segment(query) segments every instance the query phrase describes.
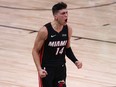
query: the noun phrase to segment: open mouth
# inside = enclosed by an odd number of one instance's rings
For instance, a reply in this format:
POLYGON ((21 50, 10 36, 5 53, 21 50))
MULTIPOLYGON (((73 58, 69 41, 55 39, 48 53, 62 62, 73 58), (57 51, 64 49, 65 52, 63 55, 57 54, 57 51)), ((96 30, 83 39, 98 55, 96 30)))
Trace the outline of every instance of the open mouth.
POLYGON ((65 19, 65 22, 67 22, 67 19, 65 19))

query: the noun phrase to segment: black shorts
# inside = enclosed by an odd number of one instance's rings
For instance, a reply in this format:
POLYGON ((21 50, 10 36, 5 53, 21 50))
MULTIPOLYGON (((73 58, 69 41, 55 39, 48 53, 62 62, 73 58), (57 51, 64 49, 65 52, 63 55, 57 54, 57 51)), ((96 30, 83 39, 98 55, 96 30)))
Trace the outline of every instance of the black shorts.
POLYGON ((42 83, 43 87, 60 87, 62 86, 58 86, 60 85, 60 82, 64 81, 63 84, 63 86, 62 87, 66 87, 66 83, 65 85, 66 81, 66 68, 65 64, 63 65, 58 66, 50 67, 52 66, 48 67, 45 67, 48 74, 45 78, 42 78, 42 83))

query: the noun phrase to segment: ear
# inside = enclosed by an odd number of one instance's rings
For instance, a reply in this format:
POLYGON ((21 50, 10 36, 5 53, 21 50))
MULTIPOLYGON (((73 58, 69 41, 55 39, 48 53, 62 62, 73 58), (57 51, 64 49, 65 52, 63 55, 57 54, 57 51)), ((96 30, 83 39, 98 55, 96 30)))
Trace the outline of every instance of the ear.
POLYGON ((55 21, 56 20, 58 20, 58 18, 56 14, 54 16, 55 21))

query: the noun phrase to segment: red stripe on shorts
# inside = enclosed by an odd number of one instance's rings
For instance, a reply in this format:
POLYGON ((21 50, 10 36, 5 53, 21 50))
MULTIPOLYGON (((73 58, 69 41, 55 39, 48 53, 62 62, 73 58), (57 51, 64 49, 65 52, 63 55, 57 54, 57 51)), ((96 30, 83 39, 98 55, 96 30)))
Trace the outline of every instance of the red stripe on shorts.
MULTIPOLYGON (((42 60, 44 49, 44 48, 43 46, 40 52, 40 62, 42 65, 42 60)), ((39 74, 38 72, 39 82, 39 87, 43 87, 42 80, 39 75, 39 74)))

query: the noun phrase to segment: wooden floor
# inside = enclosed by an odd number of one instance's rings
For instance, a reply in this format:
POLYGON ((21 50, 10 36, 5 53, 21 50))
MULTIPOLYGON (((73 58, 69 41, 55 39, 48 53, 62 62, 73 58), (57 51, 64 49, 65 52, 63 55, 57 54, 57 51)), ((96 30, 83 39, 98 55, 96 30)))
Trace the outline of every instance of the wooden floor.
MULTIPOLYGON (((68 24, 72 26, 73 30, 73 35, 71 40, 72 44, 71 44, 75 54, 83 63, 83 68, 79 71, 72 62, 68 59, 67 60, 67 87, 116 87, 116 0, 63 0, 64 1, 68 4, 69 13, 69 17, 68 24)), ((53 20, 52 14, 51 11, 51 7, 57 2, 62 0, 60 0, 0 0, 0 87, 38 87, 38 77, 36 68, 34 63, 33 60, 31 52, 37 32, 44 24, 53 20)))

